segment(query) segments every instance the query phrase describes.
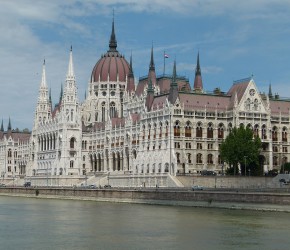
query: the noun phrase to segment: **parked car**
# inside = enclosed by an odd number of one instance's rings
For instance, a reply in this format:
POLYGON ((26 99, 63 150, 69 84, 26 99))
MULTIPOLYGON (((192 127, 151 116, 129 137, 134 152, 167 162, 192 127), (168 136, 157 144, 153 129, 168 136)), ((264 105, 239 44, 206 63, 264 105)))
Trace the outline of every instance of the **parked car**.
POLYGON ((31 187, 31 182, 25 182, 24 185, 24 187, 31 187))
POLYGON ((108 185, 104 185, 104 188, 111 188, 111 185, 107 184, 108 185))
POLYGON ((88 186, 89 188, 94 189, 96 188, 96 185, 94 184, 92 184, 88 186))
POLYGON ((202 172, 201 170, 201 175, 206 176, 216 176, 217 175, 216 172, 209 170, 203 170, 202 172))
POLYGON ((198 185, 194 185, 193 187, 192 185, 192 191, 199 190, 203 190, 203 186, 198 185))
POLYGON ((0 187, 6 187, 6 185, 2 183, 0 183, 0 187))

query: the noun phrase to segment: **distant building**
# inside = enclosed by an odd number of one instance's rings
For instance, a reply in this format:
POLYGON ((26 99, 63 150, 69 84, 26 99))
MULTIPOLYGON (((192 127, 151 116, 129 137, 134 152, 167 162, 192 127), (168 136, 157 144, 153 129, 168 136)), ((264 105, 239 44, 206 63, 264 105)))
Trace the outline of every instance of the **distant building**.
POLYGON ((53 107, 46 82, 45 61, 36 108, 33 128, 31 134, 14 132, 10 130, 0 132, 0 171, 3 176, 21 175, 30 176, 63 176, 106 175, 114 173, 120 175, 170 175, 199 173, 203 170, 212 170, 220 174, 226 168, 219 155, 220 144, 234 127, 243 125, 252 129, 255 137, 260 136, 263 146, 260 156, 260 165, 266 172, 274 168, 279 169, 282 163, 288 162, 288 140, 290 100, 281 100, 277 94, 273 96, 271 86, 268 95, 260 94, 252 77, 235 81, 228 92, 223 92, 217 87, 212 94, 205 91, 203 85, 199 54, 198 53, 193 89, 187 78, 178 75, 175 61, 171 75, 156 75, 154 57, 152 46, 148 75, 140 78, 136 87, 133 69, 132 55, 129 62, 118 51, 113 21, 108 51, 102 55, 93 68, 88 87, 86 99, 83 103, 79 103, 73 63, 72 48, 70 52, 67 75, 64 88, 61 92, 59 103, 53 107))

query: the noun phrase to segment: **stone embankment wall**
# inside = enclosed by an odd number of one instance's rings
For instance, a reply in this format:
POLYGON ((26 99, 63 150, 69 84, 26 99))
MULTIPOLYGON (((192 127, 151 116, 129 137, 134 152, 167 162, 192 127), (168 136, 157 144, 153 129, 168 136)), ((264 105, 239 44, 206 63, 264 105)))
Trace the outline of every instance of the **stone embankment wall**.
POLYGON ((238 208, 245 209, 250 206, 255 209, 259 209, 259 207, 263 207, 263 210, 277 210, 277 206, 280 206, 280 209, 284 211, 290 211, 290 193, 286 192, 282 193, 248 192, 236 190, 237 191, 205 191, 177 190, 155 189, 122 190, 118 189, 88 189, 66 188, 18 188, 0 188, 0 195, 21 196, 29 197, 46 198, 74 199, 85 200, 122 202, 175 205, 211 207, 238 208))

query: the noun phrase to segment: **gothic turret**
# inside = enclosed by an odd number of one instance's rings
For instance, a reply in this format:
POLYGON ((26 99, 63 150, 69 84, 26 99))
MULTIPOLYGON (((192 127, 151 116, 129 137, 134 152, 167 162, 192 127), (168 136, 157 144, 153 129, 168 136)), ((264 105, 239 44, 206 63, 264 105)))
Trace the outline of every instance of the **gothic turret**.
POLYGON ((39 95, 36 109, 35 114, 34 127, 36 128, 40 122, 45 122, 50 118, 51 112, 51 105, 48 94, 48 89, 46 79, 46 74, 45 63, 45 59, 43 63, 42 73, 41 84, 40 83, 39 95))
POLYGON ((149 68, 148 79, 148 85, 150 80, 151 80, 153 88, 155 85, 156 87, 156 77, 155 66, 154 59, 153 50, 153 46, 152 44, 151 52, 151 56, 149 68))
POLYGON ((2 120, 1 125, 0 132, 4 132, 3 119, 2 120))
POLYGON ((77 89, 74 71, 73 64, 72 48, 71 46, 70 52, 68 69, 66 77, 64 93, 63 94, 62 104, 63 106, 63 110, 65 114, 65 119, 67 122, 74 123, 77 121, 78 103, 77 93, 77 89))
POLYGON ((8 128, 7 126, 7 131, 11 131, 12 130, 11 121, 10 117, 9 116, 8 128))
POLYGON ((203 92, 203 86, 201 72, 200 64, 199 59, 199 53, 198 51, 197 62, 195 73, 194 87, 194 91, 199 92, 203 92))
POLYGON ((268 95, 269 99, 272 99, 273 97, 271 86, 271 83, 269 86, 269 90, 268 95))
POLYGON ((151 79, 149 79, 149 81, 147 91, 146 103, 147 111, 150 111, 151 109, 152 104, 154 99, 154 90, 153 88, 151 79))
POLYGON ((128 77, 127 91, 130 93, 135 92, 135 89, 134 76, 132 62, 132 55, 131 53, 130 60, 130 65, 128 77))

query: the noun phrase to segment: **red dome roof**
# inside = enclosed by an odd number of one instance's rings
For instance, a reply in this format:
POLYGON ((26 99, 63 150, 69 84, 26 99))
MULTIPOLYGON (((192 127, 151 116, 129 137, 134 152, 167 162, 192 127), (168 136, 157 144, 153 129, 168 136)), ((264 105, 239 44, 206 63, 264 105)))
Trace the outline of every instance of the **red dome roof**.
POLYGON ((92 72, 91 79, 91 81, 98 82, 99 80, 102 81, 107 81, 109 76, 109 81, 117 81, 117 75, 119 80, 120 81, 125 82, 126 80, 126 76, 128 76, 130 71, 130 66, 129 64, 123 56, 117 51, 113 51, 109 50, 106 54, 101 57, 101 58, 96 64, 92 72))
POLYGON ((109 81, 117 81, 117 77, 119 81, 125 82, 126 80, 126 76, 128 76, 130 72, 130 66, 129 64, 124 57, 117 50, 117 43, 115 35, 114 26, 114 22, 113 20, 112 27, 112 31, 110 40, 109 45, 109 49, 107 53, 101 57, 101 58, 96 64, 92 72, 91 79, 92 82, 104 81, 108 81, 108 77, 109 77, 109 81))

